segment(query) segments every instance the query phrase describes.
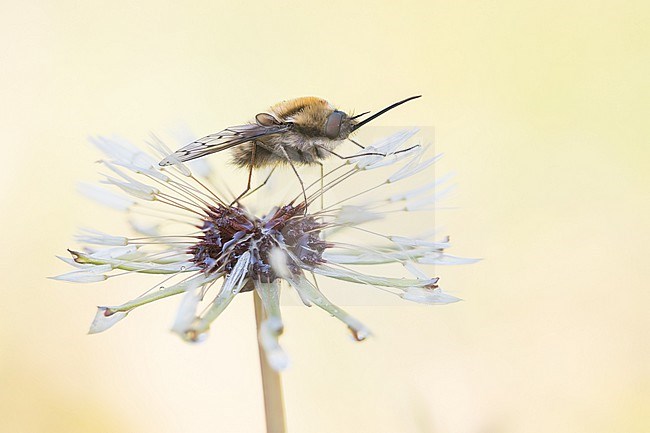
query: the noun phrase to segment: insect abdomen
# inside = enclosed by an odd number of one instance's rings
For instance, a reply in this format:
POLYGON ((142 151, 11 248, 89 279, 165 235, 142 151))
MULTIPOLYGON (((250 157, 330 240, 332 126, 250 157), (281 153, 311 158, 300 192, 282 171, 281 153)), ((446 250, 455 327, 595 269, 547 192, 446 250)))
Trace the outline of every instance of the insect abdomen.
POLYGON ((275 137, 265 137, 254 142, 243 143, 233 149, 233 163, 241 167, 250 167, 251 165, 256 168, 283 163, 288 163, 287 156, 293 163, 309 165, 329 157, 331 154, 326 150, 332 150, 341 142, 318 138, 308 138, 296 133, 286 133, 275 137), (256 146, 255 151, 254 162, 253 159, 253 146, 256 146))

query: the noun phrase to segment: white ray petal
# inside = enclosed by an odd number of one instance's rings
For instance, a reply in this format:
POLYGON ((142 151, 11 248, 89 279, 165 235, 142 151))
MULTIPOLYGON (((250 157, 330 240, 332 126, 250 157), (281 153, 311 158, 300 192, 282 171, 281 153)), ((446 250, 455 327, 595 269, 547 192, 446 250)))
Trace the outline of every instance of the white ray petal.
POLYGON ((49 278, 56 280, 80 283, 87 283, 103 281, 107 279, 106 272, 110 272, 113 268, 109 265, 97 265, 59 275, 49 278))
POLYGON ((94 259, 110 259, 119 258, 134 253, 138 250, 136 245, 127 245, 125 246, 119 246, 111 248, 99 249, 91 253, 90 257, 94 259))
POLYGON ((155 200, 156 195, 160 192, 157 188, 151 187, 141 183, 137 182, 131 182, 129 183, 120 181, 112 177, 107 177, 106 181, 102 181, 102 183, 107 184, 113 185, 119 187, 123 191, 132 196, 136 198, 142 199, 147 201, 151 201, 155 200))
POLYGON ((97 137, 90 137, 89 141, 108 157, 115 161, 130 162, 133 158, 135 153, 140 152, 136 147, 127 142, 123 141, 120 143, 114 139, 110 139, 106 137, 99 136, 97 137))
POLYGON ((384 218, 384 216, 368 210, 363 206, 343 205, 335 218, 337 224, 348 225, 356 225, 375 220, 378 220, 384 218))
POLYGON ((392 202, 402 201, 404 200, 411 199, 429 191, 433 190, 443 182, 447 180, 441 178, 428 183, 424 185, 402 193, 398 193, 391 196, 389 200, 392 202))
POLYGON ((148 304, 152 302, 192 290, 199 286, 206 284, 220 278, 223 274, 217 274, 207 275, 199 273, 194 276, 186 279, 175 284, 152 291, 122 304, 115 306, 104 307, 111 312, 128 312, 138 307, 148 304))
POLYGON ((188 282, 186 291, 178 308, 174 323, 172 326, 171 331, 177 334, 182 338, 186 338, 187 333, 197 316, 197 309, 202 297, 202 294, 200 289, 201 285, 205 283, 205 277, 201 280, 195 279, 190 282, 188 282))
POLYGON ((98 245, 115 246, 126 246, 128 242, 128 238, 121 236, 115 236, 109 235, 100 231, 95 230, 91 229, 81 229, 85 234, 80 234, 75 237, 78 242, 98 245))
POLYGON ((288 281, 293 288, 300 293, 301 298, 303 297, 307 299, 311 302, 346 324, 356 340, 361 341, 370 336, 371 332, 363 324, 343 310, 330 302, 318 288, 317 288, 302 275, 294 275, 288 281))
POLYGON ((251 260, 251 255, 248 250, 240 256, 232 270, 227 276, 221 290, 208 309, 192 326, 188 332, 191 339, 198 338, 209 329, 211 323, 222 313, 232 300, 240 291, 248 281, 248 270, 251 260))
POLYGON ((425 280, 429 278, 430 277, 418 268, 411 262, 404 262, 403 265, 409 272, 417 278, 420 279, 425 280))
MULTIPOLYGON (((388 155, 394 152, 410 138, 418 132, 418 129, 400 131, 376 142, 359 151, 356 155, 363 155, 367 153, 382 153, 388 155)), ((370 155, 368 156, 360 156, 356 165, 359 169, 365 169, 374 164, 381 162, 385 157, 378 155, 370 155)))
POLYGON ((474 264, 482 259, 474 258, 463 258, 441 253, 431 254, 422 258, 418 259, 418 263, 424 264, 447 265, 474 264))
POLYGON ((77 190, 83 195, 103 205, 117 210, 124 211, 128 210, 136 201, 122 196, 113 192, 97 186, 83 183, 77 184, 77 190))
POLYGON ((405 246, 418 247, 428 247, 438 249, 449 248, 450 244, 447 242, 441 242, 429 241, 422 239, 412 238, 408 237, 391 235, 387 237, 393 242, 397 244, 405 246))
POLYGON ((160 156, 170 161, 171 165, 165 167, 165 171, 171 169, 179 172, 183 175, 189 177, 192 173, 184 163, 174 156, 174 152, 161 140, 156 136, 152 134, 151 140, 147 141, 147 144, 151 146, 153 149, 157 150, 160 156))
POLYGON ((159 180, 163 182, 169 182, 171 179, 166 175, 161 172, 161 171, 150 166, 144 167, 132 164, 121 162, 116 162, 115 164, 128 169, 133 172, 139 174, 145 175, 159 180))
POLYGON ((269 263, 274 272, 279 276, 283 278, 290 276, 291 272, 288 266, 288 255, 281 247, 275 247, 270 250, 269 256, 269 263))
POLYGON ((129 219, 129 225, 137 232, 146 236, 160 236, 160 224, 156 224, 146 223, 132 219, 129 219))
POLYGON ((346 281, 388 287, 425 287, 436 283, 439 278, 431 278, 426 280, 403 278, 394 278, 369 275, 347 269, 341 269, 323 265, 319 265, 309 269, 318 274, 346 281))
MULTIPOLYGON (((96 257, 77 251, 70 251, 77 263, 82 264, 86 263, 98 265, 105 264, 111 264, 114 268, 124 270, 150 274, 171 274, 181 272, 186 272, 198 270, 193 262, 183 261, 168 262, 158 261, 138 261, 96 257)), ((180 258, 187 256, 183 254, 178 257, 180 258)))
POLYGON ((419 157, 414 159, 388 178, 388 183, 393 183, 403 179, 414 175, 422 171, 427 168, 441 158, 442 154, 433 157, 422 162, 419 161, 419 157))

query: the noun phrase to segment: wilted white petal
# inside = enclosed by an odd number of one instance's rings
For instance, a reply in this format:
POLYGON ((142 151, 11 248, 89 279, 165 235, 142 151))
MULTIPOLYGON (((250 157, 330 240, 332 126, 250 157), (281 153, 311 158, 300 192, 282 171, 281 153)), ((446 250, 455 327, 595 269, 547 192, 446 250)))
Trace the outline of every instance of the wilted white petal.
POLYGON ((366 170, 370 170, 379 168, 395 164, 405 159, 414 157, 422 151, 422 147, 418 144, 413 146, 409 149, 403 149, 398 153, 394 153, 387 156, 376 162, 369 165, 364 168, 366 170))
POLYGON ((205 281, 205 276, 201 279, 195 279, 187 283, 187 290, 179 305, 174 323, 171 329, 174 332, 184 338, 188 335, 187 332, 196 318, 197 308, 202 296, 200 288, 205 281))
POLYGON ((97 266, 97 264, 91 263, 80 263, 76 262, 73 258, 60 256, 56 256, 57 258, 70 265, 80 269, 83 269, 97 266))
POLYGON ((115 164, 128 169, 136 173, 146 175, 159 180, 163 182, 167 182, 171 179, 169 177, 160 171, 151 167, 151 166, 144 167, 128 163, 120 162, 116 162, 115 164))
POLYGON ((109 265, 95 265, 97 266, 92 266, 79 270, 70 272, 50 278, 57 280, 81 283, 86 283, 103 281, 107 279, 107 276, 103 273, 110 272, 113 268, 109 265))
MULTIPOLYGON (((395 262, 400 260, 398 256, 394 253, 382 253, 378 251, 374 252, 365 251, 361 252, 338 253, 327 251, 323 252, 323 258, 329 263, 333 263, 343 265, 349 264, 362 265, 371 265, 395 262)), ((404 259, 411 258, 408 254, 401 254, 404 259)))
POLYGON ((115 163, 122 164, 128 164, 142 168, 151 168, 156 161, 149 155, 145 153, 138 148, 127 141, 122 139, 116 138, 109 139, 104 137, 91 137, 90 141, 115 163))
POLYGON ((287 253, 277 246, 271 249, 269 256, 269 263, 274 272, 279 276, 283 278, 290 276, 291 272, 288 266, 288 258, 287 253))
POLYGON ((447 304, 460 301, 461 299, 445 293, 439 288, 429 289, 418 287, 409 287, 402 293, 399 295, 404 299, 415 302, 427 304, 447 304))
POLYGON ((431 195, 415 200, 407 200, 405 206, 405 210, 409 211, 413 211, 429 209, 438 202, 442 200, 454 190, 455 186, 451 185, 431 195))
POLYGON ((334 263, 342 265, 350 264, 359 265, 369 265, 407 261, 411 261, 427 255, 431 253, 431 248, 419 247, 413 247, 396 245, 392 247, 373 247, 354 249, 349 246, 343 253, 337 249, 327 250, 323 253, 323 257, 327 263, 334 263))
POLYGON ((200 274, 167 287, 162 287, 158 290, 152 291, 122 304, 116 306, 106 307, 112 312, 129 312, 136 308, 149 303, 185 292, 188 290, 192 290, 198 286, 212 281, 221 277, 221 274, 218 274, 207 276, 205 274, 199 273, 200 274))
POLYGON ((190 169, 193 174, 206 178, 210 177, 212 173, 212 167, 210 163, 208 163, 206 159, 197 159, 186 162, 186 164, 190 169))
POLYGON ((410 162, 403 167, 394 174, 388 178, 388 182, 391 183, 397 182, 397 181, 411 176, 418 173, 427 168, 438 160, 443 156, 441 155, 437 155, 423 162, 419 162, 419 158, 415 158, 410 162))
POLYGON ((157 189, 138 182, 131 182, 129 183, 123 182, 111 177, 107 177, 107 180, 102 183, 114 185, 118 187, 128 194, 134 197, 142 199, 147 201, 151 201, 155 200, 155 196, 160 193, 158 189, 157 189))
POLYGON ((263 349, 267 361, 270 367, 277 371, 281 371, 287 368, 289 364, 289 359, 286 353, 278 343, 278 336, 281 332, 283 326, 281 321, 275 317, 271 317, 261 323, 258 338, 263 349))
POLYGON ((470 258, 465 258, 453 256, 441 253, 431 253, 433 254, 418 259, 418 263, 424 264, 447 265, 474 264, 482 259, 470 258))
POLYGON ((97 186, 83 183, 79 183, 77 187, 78 191, 83 195, 101 204, 117 210, 125 211, 129 209, 135 202, 132 200, 97 186))
MULTIPOLYGON (((386 154, 390 154, 397 150, 400 146, 412 137, 419 132, 419 128, 410 128, 412 129, 402 130, 397 132, 387 137, 380 139, 374 143, 369 146, 372 150, 378 152, 386 154)), ((364 153, 361 150, 360 153, 364 153)))
POLYGON ((145 223, 131 219, 129 219, 129 225, 137 232, 146 236, 160 236, 160 225, 158 224, 145 223))
POLYGON ((395 151, 411 137, 417 133, 418 129, 408 130, 400 131, 390 136, 380 140, 361 150, 356 154, 361 157, 357 161, 357 167, 360 169, 364 169, 371 165, 382 161, 385 157, 378 155, 361 156, 367 153, 380 153, 386 155, 393 153, 395 151))
POLYGON ((90 137, 89 141, 93 144, 108 157, 115 161, 122 161, 127 162, 131 161, 134 153, 138 151, 135 147, 128 145, 124 145, 108 138, 99 136, 101 137, 90 137))
POLYGON ((76 238, 80 243, 85 243, 98 245, 117 246, 123 246, 127 245, 128 241, 127 237, 117 236, 112 236, 102 232, 95 230, 88 229, 84 229, 85 234, 77 235, 76 238))
POLYGON ((410 199, 435 188, 438 184, 438 180, 431 182, 426 184, 420 187, 405 192, 392 195, 389 200, 392 202, 396 202, 404 200, 410 199))
POLYGON ((151 140, 147 142, 151 147, 158 151, 161 156, 163 156, 165 161, 172 165, 166 166, 167 170, 170 167, 178 171, 185 176, 191 176, 191 172, 186 165, 182 163, 179 159, 174 156, 174 152, 161 140, 157 137, 152 135, 151 140))
POLYGON ((151 274, 168 274, 192 271, 196 270, 194 262, 182 261, 171 262, 162 260, 154 261, 141 261, 125 260, 109 258, 102 258, 76 251, 69 251, 73 256, 75 261, 80 264, 111 264, 113 268, 151 274))
POLYGON ((279 303, 280 293, 280 288, 279 279, 271 283, 264 283, 254 280, 256 295, 260 298, 266 318, 260 325, 258 337, 268 363, 274 370, 279 371, 286 369, 289 363, 288 357, 279 344, 278 338, 282 333, 284 328, 282 322, 279 303))
POLYGON ((114 162, 118 164, 126 164, 145 169, 153 167, 156 162, 152 157, 127 141, 119 139, 107 139, 103 137, 99 137, 95 139, 91 139, 92 142, 114 162))
POLYGON ((395 278, 375 276, 365 274, 347 269, 343 269, 335 268, 324 265, 319 265, 310 270, 321 275, 327 276, 345 281, 388 287, 422 287, 429 286, 437 282, 439 278, 432 278, 425 280, 402 278, 395 278))
POLYGON ((451 245, 447 242, 441 242, 429 241, 421 239, 417 239, 406 237, 393 235, 388 238, 393 242, 400 245, 418 247, 429 247, 437 249, 447 248, 451 245))
POLYGON ((382 219, 383 215, 375 213, 366 209, 364 206, 343 205, 337 215, 336 220, 337 224, 346 225, 355 225, 364 223, 370 221, 382 219))
POLYGON ((294 275, 288 281, 293 288, 300 293, 300 296, 309 299, 314 304, 326 311, 346 324, 352 333, 354 338, 358 341, 362 341, 372 334, 363 324, 343 310, 333 304, 312 284, 302 275, 294 275))
POLYGON ((418 268, 411 262, 404 262, 403 265, 409 272, 417 278, 420 279, 425 280, 429 278, 425 273, 418 268))
POLYGON ((200 317, 188 332, 195 338, 197 338, 209 329, 210 325, 225 309, 236 295, 244 286, 248 280, 248 269, 251 259, 251 255, 249 251, 245 251, 239 258, 232 270, 227 276, 221 290, 208 309, 202 317, 200 317))
POLYGON ((126 255, 135 253, 137 249, 137 245, 127 245, 125 246, 120 246, 112 248, 103 249, 94 251, 90 256, 90 257, 98 259, 102 259, 109 258, 109 259, 118 258, 122 257, 126 255))
POLYGON ((113 312, 107 307, 98 307, 95 317, 92 323, 88 332, 89 334, 93 334, 105 331, 127 316, 128 312, 113 312))
POLYGON ((123 246, 127 245, 128 241, 127 237, 115 236, 103 236, 81 235, 77 235, 76 238, 78 242, 82 243, 99 245, 112 246, 123 246))

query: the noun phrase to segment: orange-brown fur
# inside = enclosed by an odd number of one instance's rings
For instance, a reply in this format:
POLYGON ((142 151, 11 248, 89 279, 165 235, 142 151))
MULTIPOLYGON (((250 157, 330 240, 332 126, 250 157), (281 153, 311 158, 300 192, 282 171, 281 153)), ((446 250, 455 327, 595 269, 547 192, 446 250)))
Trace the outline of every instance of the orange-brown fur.
POLYGON ((268 112, 274 116, 277 120, 283 123, 287 122, 293 125, 290 130, 282 133, 261 137, 252 142, 247 142, 233 148, 233 162, 242 167, 260 167, 282 163, 288 163, 288 159, 295 164, 304 165, 317 164, 320 160, 330 157, 333 150, 350 134, 352 125, 356 122, 346 117, 341 128, 340 136, 335 139, 326 138, 324 130, 328 117, 335 109, 331 104, 321 98, 313 97, 302 97, 295 99, 281 102, 271 107, 268 112), (253 150, 255 146, 255 153, 253 162, 253 150))

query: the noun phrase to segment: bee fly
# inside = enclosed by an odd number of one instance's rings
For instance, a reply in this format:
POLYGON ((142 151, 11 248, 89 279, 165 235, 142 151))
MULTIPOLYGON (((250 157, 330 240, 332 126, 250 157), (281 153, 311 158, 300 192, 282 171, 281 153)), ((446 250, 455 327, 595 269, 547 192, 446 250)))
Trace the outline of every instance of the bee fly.
MULTIPOLYGON (((357 120, 370 112, 351 116, 337 109, 324 99, 313 97, 305 97, 284 101, 272 106, 267 112, 257 114, 254 123, 230 127, 192 142, 161 161, 159 166, 166 166, 203 157, 210 154, 233 148, 233 163, 241 167, 249 169, 247 188, 233 203, 240 199, 250 191, 253 168, 289 164, 300 181, 306 204, 307 200, 304 186, 295 165, 322 165, 321 161, 332 155, 342 159, 352 158, 337 154, 334 149, 347 139, 360 147, 365 148, 348 137, 358 128, 397 106, 422 96, 418 95, 396 102, 364 120, 357 120)), ((354 157, 369 155, 386 155, 371 152, 354 155, 354 157)))

